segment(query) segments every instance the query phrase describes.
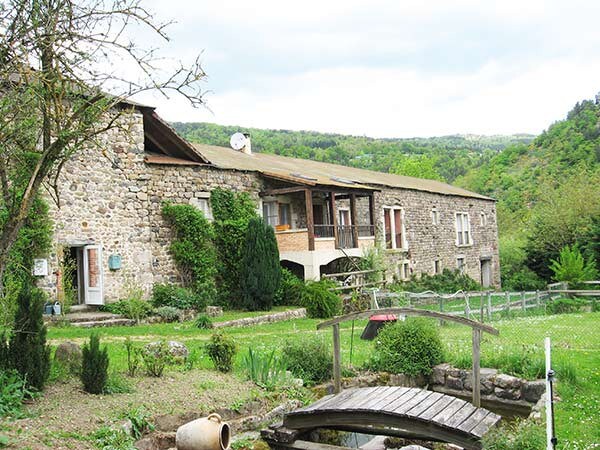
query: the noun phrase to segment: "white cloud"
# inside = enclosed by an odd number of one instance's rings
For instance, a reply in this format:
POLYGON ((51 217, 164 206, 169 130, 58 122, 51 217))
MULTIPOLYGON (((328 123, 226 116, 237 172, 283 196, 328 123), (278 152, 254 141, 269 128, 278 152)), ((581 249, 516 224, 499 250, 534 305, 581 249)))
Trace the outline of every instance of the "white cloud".
POLYGON ((179 22, 169 48, 173 56, 190 56, 196 44, 207 49, 205 66, 210 76, 207 87, 215 92, 207 97, 212 111, 190 109, 181 99, 144 96, 142 100, 157 105, 159 113, 169 120, 212 122, 269 128, 305 129, 377 136, 423 136, 458 133, 479 133, 490 134, 524 132, 538 133, 552 122, 563 117, 576 101, 593 96, 600 87, 600 35, 594 22, 600 11, 600 3, 577 0, 570 2, 544 0, 489 2, 475 0, 389 1, 324 1, 285 2, 270 0, 253 2, 231 1, 199 3, 195 8, 188 2, 174 1, 153 4, 160 15, 173 15, 179 22))

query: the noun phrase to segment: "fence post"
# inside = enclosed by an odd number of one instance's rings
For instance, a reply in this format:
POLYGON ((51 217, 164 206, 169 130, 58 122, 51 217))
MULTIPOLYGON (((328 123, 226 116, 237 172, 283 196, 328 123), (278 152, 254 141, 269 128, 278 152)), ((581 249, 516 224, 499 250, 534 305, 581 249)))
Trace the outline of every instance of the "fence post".
POLYGON ((538 290, 536 290, 536 295, 535 297, 536 301, 536 305, 539 309, 540 303, 540 291, 538 290))
POLYGON ((488 321, 491 322, 492 318, 492 300, 491 302, 492 295, 490 291, 488 291, 487 296, 487 311, 488 321))
POLYGON ((480 296, 480 322, 484 323, 484 296, 483 291, 480 296))
POLYGON ((521 305, 523 313, 527 312, 526 311, 526 306, 525 293, 523 290, 521 293, 521 305))
MULTIPOLYGON (((443 296, 439 296, 438 300, 439 304, 439 309, 440 313, 443 313, 444 309, 443 303, 444 299, 444 297, 443 296)), ((444 320, 440 319, 439 322, 440 326, 444 325, 445 324, 444 320)))
POLYGON ((480 401, 481 395, 480 388, 481 390, 480 381, 480 352, 481 330, 473 327, 472 332, 472 355, 473 359, 472 364, 472 402, 473 406, 478 407, 482 406, 480 401))
POLYGON ((334 387, 334 393, 341 393, 341 357, 340 334, 340 327, 339 323, 333 324, 333 365, 334 387))
POLYGON ((469 297, 468 293, 466 293, 464 294, 465 304, 465 314, 466 318, 468 318, 470 317, 471 307, 470 309, 469 297))
POLYGON ((510 294, 507 290, 505 293, 506 304, 505 306, 506 312, 506 316, 509 317, 510 313, 510 294))

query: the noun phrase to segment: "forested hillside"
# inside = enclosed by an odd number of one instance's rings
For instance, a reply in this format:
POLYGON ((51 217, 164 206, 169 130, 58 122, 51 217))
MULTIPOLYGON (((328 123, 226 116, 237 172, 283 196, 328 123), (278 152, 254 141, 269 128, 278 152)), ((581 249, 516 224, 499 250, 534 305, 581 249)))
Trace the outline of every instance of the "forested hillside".
POLYGON ((391 172, 452 182, 458 177, 488 161, 499 152, 509 145, 530 143, 534 137, 530 135, 498 136, 458 135, 427 138, 392 139, 376 139, 368 137, 321 133, 309 131, 269 130, 232 126, 225 126, 207 123, 173 123, 174 128, 190 141, 228 147, 230 136, 238 131, 251 133, 253 151, 283 155, 328 162, 386 172, 391 172))
POLYGON ((600 261, 600 103, 587 100, 577 104, 564 120, 556 122, 538 137, 527 135, 491 136, 460 135, 426 138, 398 139, 380 139, 303 131, 249 129, 204 123, 174 123, 175 129, 191 141, 216 145, 228 146, 230 135, 237 131, 250 132, 253 150, 257 151, 330 162, 381 171, 442 180, 497 198, 503 283, 512 289, 541 287, 552 278, 548 266, 564 246, 577 244, 587 257, 600 261))

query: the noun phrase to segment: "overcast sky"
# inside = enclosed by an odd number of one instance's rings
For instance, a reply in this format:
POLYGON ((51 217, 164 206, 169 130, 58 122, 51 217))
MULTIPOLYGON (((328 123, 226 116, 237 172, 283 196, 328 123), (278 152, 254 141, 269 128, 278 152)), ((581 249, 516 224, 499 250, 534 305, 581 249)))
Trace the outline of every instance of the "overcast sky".
POLYGON ((207 76, 206 84, 208 109, 190 109, 182 99, 147 96, 140 99, 156 105, 160 115, 171 121, 203 121, 247 127, 324 131, 378 137, 433 136, 460 133, 492 134, 539 133, 554 121, 561 119, 577 101, 593 97, 600 89, 600 0, 520 0, 484 1, 427 0, 353 1, 308 0, 234 1, 149 0, 144 2, 160 19, 177 21, 168 29, 171 40, 164 48, 168 56, 189 60, 200 51, 207 76))

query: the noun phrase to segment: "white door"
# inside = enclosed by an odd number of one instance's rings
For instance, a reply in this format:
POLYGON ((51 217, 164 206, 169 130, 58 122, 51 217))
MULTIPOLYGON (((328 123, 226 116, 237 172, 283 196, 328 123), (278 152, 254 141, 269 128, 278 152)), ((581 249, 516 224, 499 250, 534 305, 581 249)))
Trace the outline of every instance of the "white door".
POLYGON ((98 245, 88 245, 83 248, 84 297, 86 304, 95 305, 100 305, 104 304, 103 297, 103 281, 102 258, 102 248, 98 245))

